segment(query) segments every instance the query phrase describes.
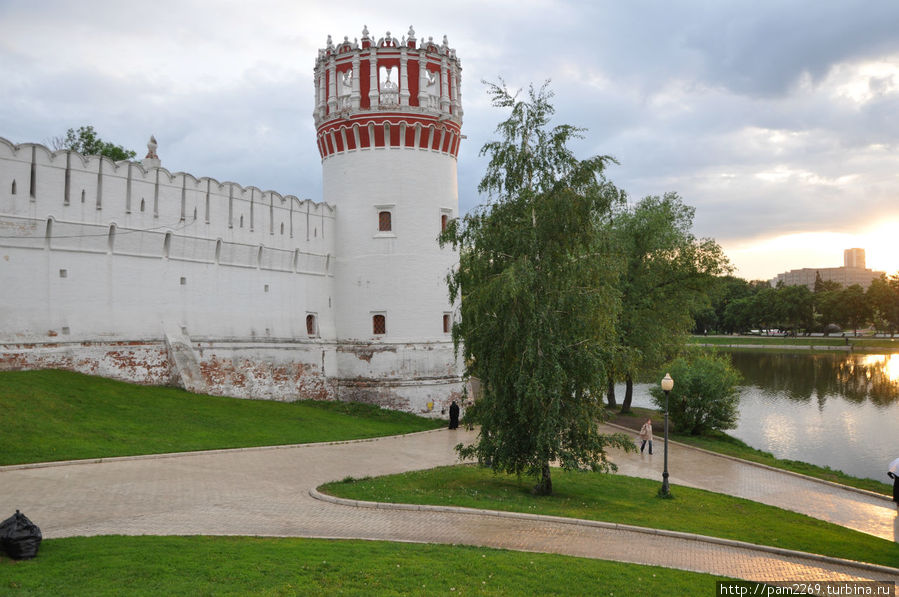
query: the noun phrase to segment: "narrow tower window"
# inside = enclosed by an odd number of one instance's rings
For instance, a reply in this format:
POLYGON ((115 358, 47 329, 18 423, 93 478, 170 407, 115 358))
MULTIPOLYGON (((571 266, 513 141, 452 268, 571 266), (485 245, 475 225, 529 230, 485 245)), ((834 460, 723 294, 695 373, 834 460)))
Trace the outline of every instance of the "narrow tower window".
POLYGON ((448 312, 443 315, 443 333, 450 333, 451 329, 451 316, 448 312))
POLYGON ((108 235, 108 253, 114 253, 115 248, 116 228, 116 224, 111 224, 109 228, 108 235))
POLYGON ((392 231, 392 215, 390 211, 380 211, 378 215, 378 230, 382 232, 388 231, 392 231))
POLYGON ((16 195, 17 193, 17 184, 15 180, 12 181, 11 189, 11 193, 12 195, 16 195))
POLYGON ((375 314, 372 319, 373 327, 373 334, 377 335, 381 335, 386 334, 386 319, 385 315, 381 314, 375 314))
POLYGON ((448 215, 442 213, 441 218, 441 232, 445 231, 448 223, 448 215))
POLYGON ((306 319, 306 329, 308 337, 317 337, 318 333, 317 327, 316 316, 313 314, 307 314, 306 319))

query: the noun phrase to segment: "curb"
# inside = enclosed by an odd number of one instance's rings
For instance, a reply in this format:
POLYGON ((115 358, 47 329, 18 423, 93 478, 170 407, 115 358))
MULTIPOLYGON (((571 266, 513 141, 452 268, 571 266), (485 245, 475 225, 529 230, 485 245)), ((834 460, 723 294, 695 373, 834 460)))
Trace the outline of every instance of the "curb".
MULTIPOLYGON (((764 464, 743 459, 734 456, 722 454, 669 439, 669 443, 675 444, 681 447, 697 451, 702 453, 727 459, 733 461, 769 470, 775 472, 789 475, 806 480, 857 493, 871 497, 878 498, 888 502, 893 502, 889 496, 875 492, 858 488, 843 484, 814 477, 764 464)), ((633 433, 637 431, 614 423, 603 423, 605 425, 633 433)))
POLYGON ((321 493, 315 488, 310 488, 309 495, 314 499, 339 505, 354 507, 390 510, 441 512, 447 512, 468 515, 477 515, 600 528, 633 532, 695 541, 745 549, 782 556, 814 560, 829 564, 850 567, 899 577, 899 569, 886 566, 781 548, 761 545, 735 540, 707 536, 691 533, 591 520, 544 515, 451 506, 441 506, 361 501, 337 497, 321 493))
POLYGON ((0 473, 7 471, 24 470, 93 464, 187 457, 193 456, 238 453, 270 450, 293 449, 326 446, 342 445, 369 442, 392 438, 399 438, 446 431, 444 427, 435 429, 396 435, 323 442, 315 442, 299 444, 289 444, 269 446, 254 446, 238 448, 229 448, 181 452, 113 457, 30 463, 0 466, 0 473))

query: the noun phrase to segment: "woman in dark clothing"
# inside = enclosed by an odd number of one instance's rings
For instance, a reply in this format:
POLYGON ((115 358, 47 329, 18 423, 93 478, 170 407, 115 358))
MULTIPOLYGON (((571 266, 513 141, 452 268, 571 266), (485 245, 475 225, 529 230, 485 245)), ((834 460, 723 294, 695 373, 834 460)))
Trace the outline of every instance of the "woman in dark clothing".
POLYGON ((456 402, 457 401, 452 401, 451 405, 449 409, 449 429, 457 429, 459 425, 459 415, 460 411, 459 407, 456 402))

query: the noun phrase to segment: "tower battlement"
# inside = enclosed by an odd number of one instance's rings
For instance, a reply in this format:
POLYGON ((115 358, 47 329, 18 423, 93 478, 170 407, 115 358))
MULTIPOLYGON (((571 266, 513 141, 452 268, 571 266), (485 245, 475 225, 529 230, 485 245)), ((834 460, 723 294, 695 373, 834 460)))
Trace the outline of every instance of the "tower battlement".
POLYGON ((377 39, 370 37, 367 27, 363 29, 361 43, 357 38, 352 42, 345 36, 343 42, 335 45, 329 35, 326 47, 319 50, 314 71, 316 105, 314 115, 317 132, 317 144, 323 160, 335 154, 374 148, 403 148, 427 150, 457 156, 461 137, 462 112, 461 101, 461 64, 445 35, 440 45, 431 39, 419 42, 411 25, 408 32, 400 40, 388 33, 377 39))

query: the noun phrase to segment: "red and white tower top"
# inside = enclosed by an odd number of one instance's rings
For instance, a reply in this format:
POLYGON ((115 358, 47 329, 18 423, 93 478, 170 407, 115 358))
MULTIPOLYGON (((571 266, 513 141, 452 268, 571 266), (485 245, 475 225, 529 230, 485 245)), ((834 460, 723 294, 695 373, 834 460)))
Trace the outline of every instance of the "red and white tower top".
POLYGON ((369 36, 367 26, 363 29, 361 43, 357 40, 350 42, 346 36, 343 42, 335 46, 329 35, 326 47, 320 50, 314 69, 316 96, 314 115, 317 132, 317 142, 322 158, 349 151, 382 147, 415 148, 438 152, 456 157, 461 139, 462 114, 460 85, 461 66, 454 49, 449 48, 446 35, 438 46, 431 37, 419 44, 411 25, 408 34, 399 40, 388 33, 377 41, 369 36))

